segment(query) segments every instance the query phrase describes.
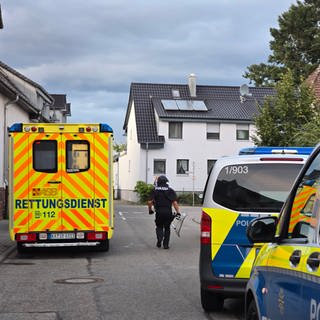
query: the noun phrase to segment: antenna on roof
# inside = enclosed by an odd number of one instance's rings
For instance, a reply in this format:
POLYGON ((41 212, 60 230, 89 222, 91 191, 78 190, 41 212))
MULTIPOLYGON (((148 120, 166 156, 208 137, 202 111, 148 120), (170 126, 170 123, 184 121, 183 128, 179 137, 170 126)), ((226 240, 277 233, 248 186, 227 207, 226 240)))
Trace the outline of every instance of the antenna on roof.
POLYGON ((252 93, 249 92, 249 86, 246 84, 242 84, 240 87, 240 100, 242 104, 245 100, 246 102, 246 97, 248 97, 252 96, 252 93))

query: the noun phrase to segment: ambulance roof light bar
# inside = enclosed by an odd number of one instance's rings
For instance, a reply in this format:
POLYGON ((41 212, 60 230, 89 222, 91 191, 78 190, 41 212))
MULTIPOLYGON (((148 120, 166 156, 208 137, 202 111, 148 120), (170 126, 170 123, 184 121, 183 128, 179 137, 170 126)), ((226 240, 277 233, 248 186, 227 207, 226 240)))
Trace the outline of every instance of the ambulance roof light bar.
POLYGON ((243 148, 239 150, 239 155, 245 155, 264 154, 281 154, 310 155, 314 148, 312 147, 246 147, 248 148, 243 148))

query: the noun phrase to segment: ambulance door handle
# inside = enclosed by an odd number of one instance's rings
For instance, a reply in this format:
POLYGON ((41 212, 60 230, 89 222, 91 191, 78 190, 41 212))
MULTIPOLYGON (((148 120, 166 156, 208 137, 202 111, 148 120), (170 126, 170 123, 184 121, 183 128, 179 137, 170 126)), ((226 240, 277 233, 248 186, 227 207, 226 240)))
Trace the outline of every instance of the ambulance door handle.
POLYGON ((318 252, 314 252, 308 257, 307 262, 308 269, 309 268, 313 271, 317 271, 319 267, 320 263, 320 253, 318 252))
POLYGON ((293 267, 295 267, 299 264, 301 257, 301 250, 294 250, 292 254, 289 259, 291 263, 292 268, 293 267))
POLYGON ((59 184, 62 182, 60 181, 48 181, 49 184, 59 184))

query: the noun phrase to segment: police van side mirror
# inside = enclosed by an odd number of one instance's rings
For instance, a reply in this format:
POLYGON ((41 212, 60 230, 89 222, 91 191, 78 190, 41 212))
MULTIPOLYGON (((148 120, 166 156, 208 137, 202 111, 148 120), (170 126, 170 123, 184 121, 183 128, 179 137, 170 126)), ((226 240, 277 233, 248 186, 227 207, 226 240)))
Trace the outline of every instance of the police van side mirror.
POLYGON ((264 243, 271 242, 274 240, 277 222, 278 218, 273 216, 270 216, 266 217, 262 217, 252 220, 249 224, 247 228, 247 236, 250 241, 254 243, 264 243))

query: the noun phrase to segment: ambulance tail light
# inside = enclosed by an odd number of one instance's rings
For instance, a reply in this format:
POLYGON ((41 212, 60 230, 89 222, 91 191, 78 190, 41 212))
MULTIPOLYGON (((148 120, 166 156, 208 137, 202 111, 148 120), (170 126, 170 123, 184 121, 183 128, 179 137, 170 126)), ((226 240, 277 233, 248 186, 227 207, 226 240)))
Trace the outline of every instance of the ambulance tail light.
POLYGON ((37 238, 35 233, 20 233, 22 234, 17 234, 16 237, 16 241, 19 242, 32 242, 36 241, 36 237, 37 238))
POLYGON ((207 214, 204 212, 202 212, 201 221, 201 244, 206 244, 204 245, 211 244, 211 217, 207 214))
POLYGON ((106 232, 91 232, 87 233, 87 240, 90 241, 99 241, 106 240, 107 236, 106 232))

